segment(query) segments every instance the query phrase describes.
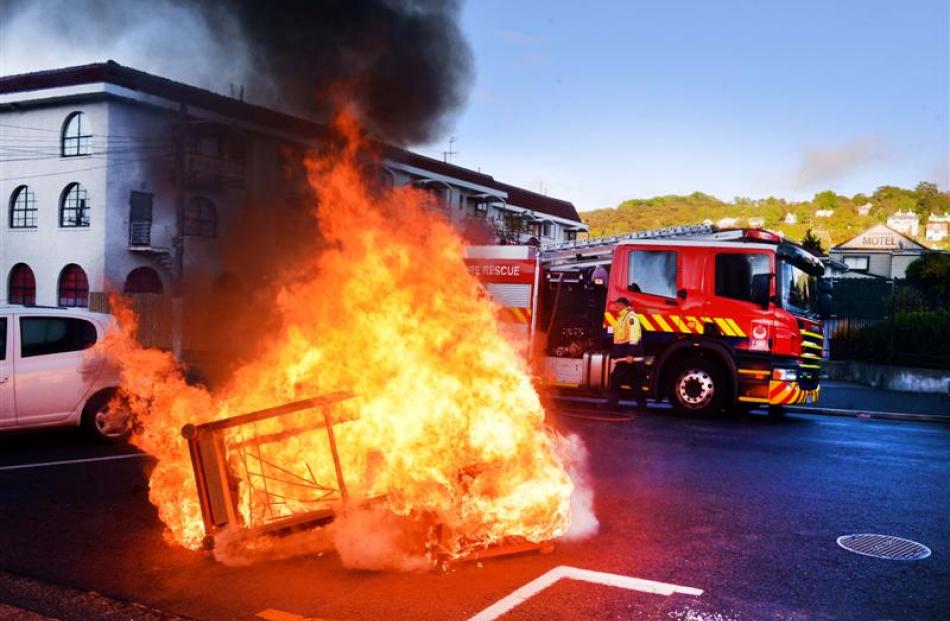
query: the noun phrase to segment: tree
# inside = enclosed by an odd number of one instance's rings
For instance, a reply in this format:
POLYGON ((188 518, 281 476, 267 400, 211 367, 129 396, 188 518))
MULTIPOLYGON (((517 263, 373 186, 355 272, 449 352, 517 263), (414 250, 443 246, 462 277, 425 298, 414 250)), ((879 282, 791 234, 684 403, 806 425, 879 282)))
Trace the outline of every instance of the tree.
POLYGON ((950 301, 950 254, 941 252, 927 252, 909 264, 906 270, 905 275, 907 282, 916 286, 926 295, 931 296, 938 301, 950 301))
POLYGON ((801 242, 801 244, 804 248, 817 256, 824 256, 824 251, 821 242, 817 235, 814 234, 811 228, 808 228, 801 242))
POLYGON ((937 184, 930 182, 924 181, 920 181, 915 188, 915 191, 919 194, 923 196, 930 195, 934 195, 939 193, 939 189, 937 184))
POLYGON ((816 194, 813 199, 813 203, 820 209, 834 209, 838 207, 839 203, 839 197, 835 192, 828 190, 830 191, 824 191, 816 194))

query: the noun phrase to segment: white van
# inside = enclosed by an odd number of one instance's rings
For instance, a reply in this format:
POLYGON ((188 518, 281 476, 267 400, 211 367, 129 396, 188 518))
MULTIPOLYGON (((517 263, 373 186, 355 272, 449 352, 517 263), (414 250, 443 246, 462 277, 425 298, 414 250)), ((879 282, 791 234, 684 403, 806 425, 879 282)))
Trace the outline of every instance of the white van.
POLYGON ((108 407, 119 383, 118 369, 92 347, 114 326, 114 320, 110 315, 75 309, 14 306, 0 306, 0 432, 66 426, 81 426, 96 438, 113 441, 123 438, 127 432, 125 417, 109 415, 108 407))

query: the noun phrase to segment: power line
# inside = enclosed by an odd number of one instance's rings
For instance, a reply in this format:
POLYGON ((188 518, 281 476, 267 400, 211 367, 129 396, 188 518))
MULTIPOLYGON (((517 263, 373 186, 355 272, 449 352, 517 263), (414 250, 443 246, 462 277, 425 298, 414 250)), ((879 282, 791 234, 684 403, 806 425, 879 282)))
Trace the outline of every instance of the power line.
POLYGON ((0 181, 17 181, 23 179, 28 179, 45 177, 63 175, 71 175, 75 173, 106 169, 107 168, 170 157, 173 154, 164 154, 160 155, 115 162, 100 166, 86 168, 35 174, 0 178, 0 181))

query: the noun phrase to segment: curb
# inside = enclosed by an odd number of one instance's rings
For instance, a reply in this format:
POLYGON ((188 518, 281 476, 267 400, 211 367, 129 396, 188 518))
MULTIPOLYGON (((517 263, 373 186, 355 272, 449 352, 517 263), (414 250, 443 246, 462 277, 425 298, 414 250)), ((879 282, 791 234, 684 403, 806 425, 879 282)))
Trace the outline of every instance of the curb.
POLYGON ((851 418, 885 420, 908 422, 920 422, 950 424, 950 416, 873 411, 853 410, 804 406, 786 406, 787 411, 796 413, 834 416, 851 418))
POLYGON ((0 570, 0 611, 6 603, 8 608, 26 612, 22 617, 12 617, 13 619, 57 621, 86 621, 93 619, 104 621, 195 621, 188 618, 162 612, 140 604, 113 599, 100 594, 42 581, 0 570))

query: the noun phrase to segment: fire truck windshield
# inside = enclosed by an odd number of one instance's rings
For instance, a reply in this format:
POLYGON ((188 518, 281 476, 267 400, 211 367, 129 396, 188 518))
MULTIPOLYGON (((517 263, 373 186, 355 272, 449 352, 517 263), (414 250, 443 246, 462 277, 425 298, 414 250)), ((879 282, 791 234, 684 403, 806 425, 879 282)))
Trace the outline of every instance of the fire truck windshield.
POLYGON ((808 273, 799 267, 783 259, 780 263, 779 272, 779 293, 783 308, 797 314, 816 315, 818 308, 818 278, 814 275, 808 273))

